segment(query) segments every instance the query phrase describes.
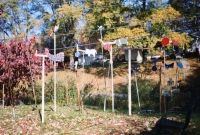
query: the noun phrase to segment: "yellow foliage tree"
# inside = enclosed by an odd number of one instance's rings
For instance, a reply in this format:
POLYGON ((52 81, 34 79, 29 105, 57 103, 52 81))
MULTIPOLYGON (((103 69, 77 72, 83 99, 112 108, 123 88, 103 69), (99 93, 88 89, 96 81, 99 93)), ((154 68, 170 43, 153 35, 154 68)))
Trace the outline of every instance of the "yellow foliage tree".
POLYGON ((159 8, 154 10, 152 14, 148 17, 147 16, 146 20, 152 23, 160 23, 167 20, 168 21, 173 20, 181 16, 181 14, 173 8, 170 6, 166 7, 168 8, 159 8))
MULTIPOLYGON (((43 20, 46 21, 44 20, 49 20, 53 19, 57 21, 58 24, 62 24, 67 25, 64 27, 68 27, 67 24, 75 24, 74 26, 70 25, 70 29, 71 29, 75 28, 77 23, 75 23, 79 20, 77 19, 80 18, 82 14, 82 9, 81 7, 77 5, 73 6, 66 3, 67 4, 64 4, 60 7, 56 9, 56 11, 54 15, 44 14, 44 16, 43 20)), ((52 29, 51 27, 47 30, 49 31, 48 33, 53 30, 52 29)))
MULTIPOLYGON (((95 1, 92 3, 94 7, 96 6, 97 8, 93 8, 93 13, 87 14, 86 17, 87 22, 86 25, 85 30, 87 31, 94 30, 96 26, 100 22, 105 25, 107 30, 108 29, 104 34, 103 39, 106 41, 112 41, 121 38, 128 38, 129 43, 126 47, 148 47, 153 49, 157 41, 161 41, 163 37, 168 37, 171 39, 177 40, 180 44, 179 46, 181 47, 185 46, 188 47, 191 40, 191 38, 185 33, 181 33, 170 31, 166 24, 166 27, 164 21, 170 21, 178 18, 182 15, 180 13, 170 6, 166 8, 159 8, 154 10, 152 14, 148 17, 144 18, 141 20, 137 18, 132 18, 129 22, 129 26, 125 27, 126 26, 118 27, 112 27, 115 22, 112 18, 117 16, 115 12, 119 12, 120 8, 116 8, 116 10, 111 11, 110 5, 106 5, 106 9, 105 7, 106 12, 102 11, 103 10, 97 6, 106 4, 102 1, 95 1), (166 30, 164 34, 160 34, 152 37, 146 30, 146 22, 150 22, 153 26, 156 23, 160 23, 162 24, 157 26, 161 26, 164 25, 166 30)), ((82 37, 83 37, 87 40, 89 39, 88 35, 92 35, 90 34, 85 32, 85 34, 83 31, 82 37)))
POLYGON ((184 48, 184 47, 188 48, 190 46, 189 42, 190 43, 192 39, 187 33, 181 33, 170 31, 168 34, 170 39, 173 40, 174 40, 178 41, 179 45, 179 47, 184 48))
MULTIPOLYGON (((159 23, 163 23, 161 22, 166 21, 170 22, 170 21, 178 18, 182 15, 180 13, 170 6, 166 7, 168 8, 161 8, 154 10, 153 14, 146 19, 148 21, 152 23, 152 24, 159 23)), ((155 45, 157 41, 161 41, 163 37, 167 37, 171 40, 175 40, 179 42, 179 47, 182 48, 185 46, 185 47, 189 47, 189 43, 191 42, 192 38, 185 33, 181 33, 173 31, 168 30, 167 32, 161 35, 159 36, 161 37, 156 37, 156 36, 151 38, 150 48, 151 48, 155 45)), ((171 43, 170 45, 169 43, 168 48, 170 48, 171 43)))
POLYGON ((189 43, 191 40, 187 34, 183 33, 181 35, 181 33, 169 31, 163 35, 160 35, 160 37, 155 36, 150 38, 150 34, 149 33, 145 31, 145 22, 147 21, 153 24, 156 23, 162 23, 162 22, 167 20, 169 21, 177 18, 181 16, 181 14, 173 8, 170 6, 166 7, 168 8, 159 8, 154 10, 152 14, 144 20, 140 20, 137 18, 132 19, 129 21, 129 25, 137 28, 130 29, 129 27, 125 28, 118 28, 111 33, 107 33, 104 37, 105 38, 103 39, 108 41, 126 37, 129 38, 129 47, 144 47, 147 43, 148 45, 148 47, 153 48, 155 45, 157 41, 161 41, 164 35, 173 39, 179 41, 180 45, 180 47, 187 46, 189 45, 189 43))
POLYGON ((71 6, 67 4, 63 4, 61 7, 56 10, 56 16, 58 16, 59 20, 62 21, 62 20, 65 21, 66 19, 70 19, 71 17, 75 18, 79 18, 82 14, 82 8, 71 6))

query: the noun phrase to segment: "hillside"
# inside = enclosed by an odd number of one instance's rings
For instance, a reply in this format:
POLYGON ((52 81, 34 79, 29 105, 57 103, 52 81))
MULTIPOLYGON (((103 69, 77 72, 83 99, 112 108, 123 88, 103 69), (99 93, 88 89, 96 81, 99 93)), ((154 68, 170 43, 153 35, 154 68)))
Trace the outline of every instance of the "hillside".
MULTIPOLYGON (((107 81, 108 82, 107 89, 110 93, 111 91, 111 79, 107 77, 108 75, 108 65, 106 65, 104 69, 100 66, 97 67, 93 66, 86 66, 83 71, 83 67, 79 67, 77 74, 77 78, 75 72, 68 69, 65 70, 61 69, 57 69, 56 76, 57 74, 57 81, 60 81, 67 84, 68 79, 72 79, 76 80, 77 88, 81 89, 83 85, 88 85, 92 88, 91 93, 99 94, 103 94, 105 91, 105 81, 107 81), (104 79, 104 75, 105 73, 105 77, 104 79)), ((190 64, 190 68, 185 73, 183 69, 179 68, 178 69, 178 74, 176 74, 176 70, 177 66, 176 61, 170 60, 166 60, 166 64, 170 64, 174 62, 174 67, 172 68, 165 69, 166 74, 165 79, 166 85, 169 78, 173 78, 171 79, 174 80, 174 85, 176 82, 176 78, 177 76, 177 80, 182 80, 183 83, 186 77, 191 75, 196 68, 199 67, 199 63, 198 63, 193 59, 187 59, 188 63, 190 64)), ((128 63, 114 63, 114 89, 118 89, 120 86, 124 86, 127 85, 128 67, 128 63)), ((157 72, 152 71, 152 66, 155 64, 152 62, 145 62, 147 63, 137 65, 139 66, 139 71, 137 74, 137 78, 139 82, 141 78, 142 79, 146 79, 151 81, 152 82, 159 82, 159 70, 155 71, 157 72)), ((47 82, 50 78, 53 78, 53 72, 52 72, 48 74, 49 75, 45 78, 47 82)), ((164 69, 162 65, 162 81, 164 81, 164 69)), ((163 63, 159 62, 156 65, 158 70, 161 64, 163 63)), ((132 83, 134 83, 134 76, 132 73, 132 83)))

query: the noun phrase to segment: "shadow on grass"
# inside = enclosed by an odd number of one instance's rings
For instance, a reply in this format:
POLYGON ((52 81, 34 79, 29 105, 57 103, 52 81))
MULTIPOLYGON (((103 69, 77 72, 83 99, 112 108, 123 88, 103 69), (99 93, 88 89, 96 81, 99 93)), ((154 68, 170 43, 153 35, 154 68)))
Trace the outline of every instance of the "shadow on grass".
POLYGON ((200 96, 200 63, 196 63, 196 64, 191 65, 194 66, 192 67, 197 69, 193 70, 191 74, 190 75, 186 75, 185 82, 186 83, 181 84, 181 86, 180 87, 183 92, 190 92, 192 96, 193 97, 200 96))
MULTIPOLYGON (((130 129, 129 130, 128 132, 124 130, 124 133, 122 129, 120 129, 124 126, 117 128, 113 128, 109 134, 116 134, 133 135, 137 135, 135 134, 144 135, 156 135, 157 131, 157 128, 154 127, 154 124, 152 124, 148 127, 147 127, 144 125, 143 125, 145 118, 148 122, 147 118, 148 119, 151 121, 150 119, 152 119, 156 117, 161 117, 160 114, 161 113, 156 113, 148 114, 150 113, 146 113, 142 114, 138 114, 139 117, 138 120, 134 119, 131 116, 130 119, 126 119, 126 123, 132 127, 134 128, 130 129)), ((174 130, 163 130, 161 131, 161 135, 191 135, 196 132, 194 131, 196 130, 190 129, 183 132, 178 131, 174 130)), ((102 107, 92 106, 85 106, 86 108, 91 109, 93 110, 102 112, 103 110, 103 108, 102 107)), ((115 115, 121 114, 125 114, 128 115, 128 111, 115 110, 115 115)), ((111 109, 107 109, 105 113, 110 113, 111 115, 111 109)), ((137 114, 136 112, 132 114, 134 115, 137 114)), ((119 123, 120 125, 120 122, 119 123)))
POLYGON ((144 131, 140 132, 140 135, 199 135, 199 133, 200 133, 198 129, 192 129, 190 128, 189 130, 189 128, 184 131, 172 130, 163 130, 159 133, 161 134, 157 134, 157 128, 153 127, 151 131, 144 131))

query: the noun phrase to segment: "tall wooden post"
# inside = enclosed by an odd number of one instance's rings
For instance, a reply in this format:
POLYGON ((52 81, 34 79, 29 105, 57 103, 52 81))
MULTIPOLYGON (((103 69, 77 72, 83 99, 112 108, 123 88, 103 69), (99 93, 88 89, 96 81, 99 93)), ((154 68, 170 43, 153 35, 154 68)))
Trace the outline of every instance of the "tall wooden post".
POLYGON ((44 100, 44 92, 45 82, 44 84, 45 80, 45 65, 44 60, 45 62, 45 57, 49 57, 47 55, 43 54, 37 54, 37 50, 35 56, 42 57, 42 123, 44 123, 44 103, 45 105, 44 100))
POLYGON ((162 110, 162 78, 161 80, 162 76, 162 66, 161 64, 159 72, 159 76, 160 90, 159 94, 160 102, 160 114, 162 110))
POLYGON ((129 111, 129 115, 131 115, 132 114, 131 109, 132 111, 131 104, 132 106, 131 97, 131 49, 129 49, 128 52, 128 101, 129 111))
POLYGON ((5 94, 4 89, 4 84, 3 82, 3 86, 2 99, 2 106, 4 109, 4 102, 5 104, 4 97, 4 92, 5 94))
POLYGON ((44 123, 44 78, 45 74, 44 73, 45 67, 44 62, 45 58, 43 55, 42 60, 42 123, 44 123))
POLYGON ((112 86, 111 84, 112 92, 112 112, 114 115, 114 83, 113 79, 114 81, 113 76, 113 55, 112 57, 113 53, 112 45, 109 47, 111 47, 110 50, 110 57, 111 71, 111 82, 112 86))
MULTIPOLYGON (((56 60, 54 60, 54 112, 56 112, 56 60)), ((54 56, 56 56, 56 35, 54 31, 54 56)))

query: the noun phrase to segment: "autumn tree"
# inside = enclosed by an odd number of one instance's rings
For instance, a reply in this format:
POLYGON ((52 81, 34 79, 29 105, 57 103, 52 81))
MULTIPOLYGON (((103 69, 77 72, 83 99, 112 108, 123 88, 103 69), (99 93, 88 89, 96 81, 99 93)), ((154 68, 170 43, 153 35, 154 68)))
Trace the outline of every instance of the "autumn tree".
MULTIPOLYGON (((9 97, 11 97, 12 105, 14 105, 13 98, 13 94, 22 92, 23 87, 24 88, 29 87, 35 84, 32 84, 32 80, 36 80, 41 78, 42 73, 42 61, 40 57, 35 57, 34 54, 33 49, 33 45, 35 42, 35 37, 34 37, 29 40, 12 40, 8 43, 10 44, 5 44, 2 42, 0 42, 0 51, 1 49, 0 58, 0 82, 5 85, 5 91, 9 93, 9 97)), ((45 72, 46 74, 51 71, 52 66, 51 65, 49 61, 50 60, 45 60, 45 72)))

